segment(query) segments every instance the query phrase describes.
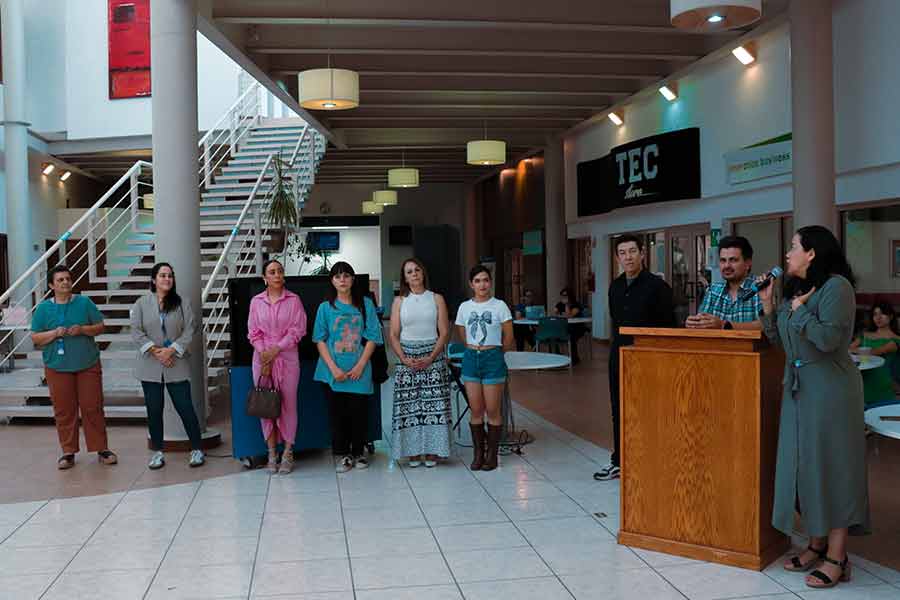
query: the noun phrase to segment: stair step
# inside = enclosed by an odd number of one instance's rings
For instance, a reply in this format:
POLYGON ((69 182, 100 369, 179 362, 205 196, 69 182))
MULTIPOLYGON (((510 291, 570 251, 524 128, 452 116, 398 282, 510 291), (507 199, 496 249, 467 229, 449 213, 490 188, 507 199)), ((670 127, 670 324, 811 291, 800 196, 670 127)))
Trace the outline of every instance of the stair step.
MULTIPOLYGON (((201 244, 216 243, 224 243, 228 240, 229 236, 201 236, 201 244)), ((239 235, 235 237, 235 242, 255 241, 255 237, 252 235, 239 235)), ((153 238, 148 241, 144 241, 141 243, 133 243, 130 239, 127 243, 131 245, 140 245, 153 246, 155 243, 153 238)), ((271 235, 263 235, 262 237, 264 241, 271 241, 271 235)))

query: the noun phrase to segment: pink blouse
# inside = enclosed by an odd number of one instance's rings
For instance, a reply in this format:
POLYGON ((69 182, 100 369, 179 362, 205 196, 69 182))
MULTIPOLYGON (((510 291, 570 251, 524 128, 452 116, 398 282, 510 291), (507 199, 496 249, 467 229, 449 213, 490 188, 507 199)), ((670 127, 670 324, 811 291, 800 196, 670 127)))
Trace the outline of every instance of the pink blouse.
POLYGON ((307 332, 307 316, 299 296, 285 289, 281 297, 271 304, 266 291, 254 296, 251 302, 248 325, 248 338, 255 351, 253 356, 254 370, 258 372, 261 364, 260 353, 276 345, 281 349, 273 364, 272 375, 276 385, 284 378, 286 368, 299 368, 298 342, 307 332))

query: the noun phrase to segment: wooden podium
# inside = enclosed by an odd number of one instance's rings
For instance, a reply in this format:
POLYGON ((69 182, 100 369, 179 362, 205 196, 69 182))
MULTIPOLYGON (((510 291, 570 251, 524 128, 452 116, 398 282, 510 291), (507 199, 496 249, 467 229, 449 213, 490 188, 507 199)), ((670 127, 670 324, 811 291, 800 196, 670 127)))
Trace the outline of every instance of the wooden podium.
POLYGON ((789 539, 771 526, 779 416, 784 364, 783 352, 769 345, 760 331, 621 328, 622 334, 634 336, 635 344, 620 349, 621 435, 621 526, 618 540, 621 544, 760 571, 789 548, 789 539))

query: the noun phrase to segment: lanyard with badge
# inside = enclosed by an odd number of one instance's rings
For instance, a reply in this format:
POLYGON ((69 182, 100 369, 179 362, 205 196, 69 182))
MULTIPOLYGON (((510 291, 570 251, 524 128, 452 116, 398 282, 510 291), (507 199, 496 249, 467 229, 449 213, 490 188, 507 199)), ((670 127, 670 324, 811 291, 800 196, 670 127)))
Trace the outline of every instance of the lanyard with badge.
MULTIPOLYGON (((60 318, 60 304, 56 302, 54 297, 53 302, 56 307, 57 327, 65 327, 68 308, 73 298, 71 298, 64 304, 64 308, 62 310, 62 315, 60 318)), ((61 337, 57 339, 57 355, 61 356, 65 355, 65 348, 64 339, 61 337)))
POLYGON ((172 345, 172 341, 168 337, 166 329, 166 315, 167 313, 161 310, 159 314, 162 333, 164 337, 163 347, 167 348, 172 345))

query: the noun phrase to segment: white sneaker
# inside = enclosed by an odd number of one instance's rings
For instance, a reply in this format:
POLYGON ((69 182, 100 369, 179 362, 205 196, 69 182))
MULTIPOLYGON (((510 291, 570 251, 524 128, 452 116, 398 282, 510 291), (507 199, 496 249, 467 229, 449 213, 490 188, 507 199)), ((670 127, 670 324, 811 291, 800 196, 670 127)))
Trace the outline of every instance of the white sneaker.
POLYGON ((365 457, 361 456, 355 459, 354 467, 357 469, 366 469, 370 466, 368 461, 365 457))
POLYGON ((156 451, 152 456, 148 464, 148 468, 152 470, 156 470, 162 468, 165 464, 165 460, 164 455, 162 451, 156 451))
POLYGON ((353 468, 354 464, 353 457, 349 456, 344 456, 338 464, 336 468, 336 473, 344 473, 349 471, 353 468))
POLYGON ((192 450, 190 454, 189 465, 191 467, 197 467, 202 466, 205 462, 205 453, 201 450, 192 450))

